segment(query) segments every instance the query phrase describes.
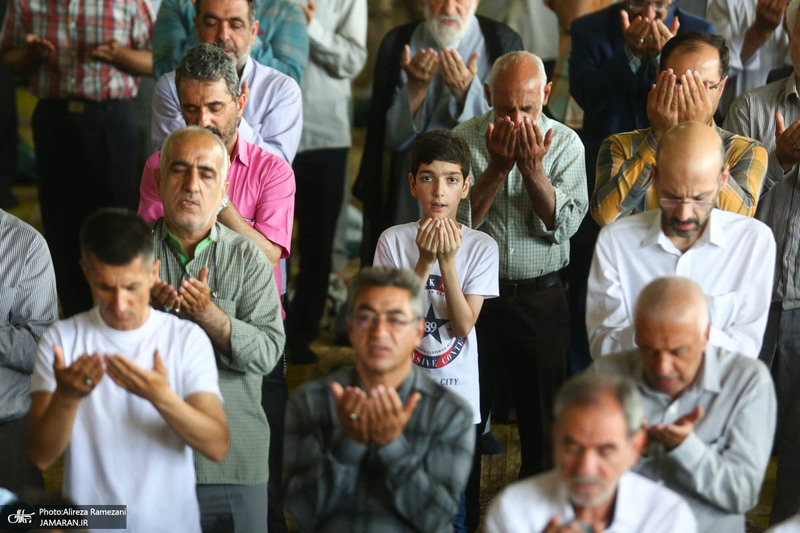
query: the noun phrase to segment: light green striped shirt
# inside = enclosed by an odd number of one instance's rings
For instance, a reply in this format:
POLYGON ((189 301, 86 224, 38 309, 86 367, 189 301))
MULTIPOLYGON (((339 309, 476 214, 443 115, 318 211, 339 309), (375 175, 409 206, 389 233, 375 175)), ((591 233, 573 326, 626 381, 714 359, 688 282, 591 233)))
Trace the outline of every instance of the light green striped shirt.
MULTIPOLYGON (((470 196, 459 205, 458 220, 468 226, 483 231, 493 237, 498 244, 500 255, 499 275, 501 280, 529 279, 565 268, 569 261, 569 239, 577 230, 588 209, 587 188, 583 145, 577 134, 566 126, 541 114, 538 124, 543 134, 552 128, 554 132, 552 143, 542 162, 544 170, 555 190, 555 227, 550 231, 536 214, 525 187, 523 177, 515 165, 497 195, 483 220, 472 222, 470 196)), ((453 131, 468 143, 471 153, 471 173, 474 185, 488 166, 490 158, 485 136, 489 124, 495 121, 494 110, 471 119, 457 126, 453 131)))
POLYGON ((219 383, 230 434, 230 448, 224 461, 216 464, 195 452, 195 465, 198 484, 259 484, 268 481, 269 428, 261 403, 261 378, 273 369, 282 353, 285 340, 277 291, 270 266, 261 250, 250 240, 218 223, 213 226, 208 237, 212 242, 198 253, 184 267, 179 254, 167 237, 167 229, 162 218, 153 223, 153 234, 156 258, 161 260, 160 278, 177 288, 184 279, 197 278, 202 267, 209 267, 208 283, 212 292, 212 299, 231 319, 231 354, 225 354, 215 348, 215 355, 219 372, 219 383))

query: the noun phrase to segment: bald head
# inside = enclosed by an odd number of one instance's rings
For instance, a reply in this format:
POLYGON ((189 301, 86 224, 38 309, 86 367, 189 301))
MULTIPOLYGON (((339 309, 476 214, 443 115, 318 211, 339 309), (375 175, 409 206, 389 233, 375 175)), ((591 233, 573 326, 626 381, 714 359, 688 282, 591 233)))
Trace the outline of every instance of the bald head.
POLYGON ((493 107, 497 118, 507 117, 513 121, 518 128, 526 117, 535 123, 538 121, 542 108, 547 102, 552 84, 547 82, 543 64, 541 60, 533 54, 521 51, 506 54, 497 59, 493 66, 484 88, 489 105, 493 107))
POLYGON ((658 147, 656 158, 656 167, 662 169, 666 167, 696 168, 701 167, 717 178, 724 162, 724 150, 721 138, 711 126, 697 122, 690 121, 682 123, 672 127, 664 134, 658 147))
POLYGON ((673 398, 677 398, 696 378, 702 363, 710 329, 706 299, 701 289, 690 279, 675 276, 656 279, 644 288, 638 298, 634 315, 635 339, 638 347, 645 379, 651 386, 673 398))
POLYGON ((688 278, 677 276, 668 276, 657 279, 646 286, 638 297, 634 314, 634 323, 637 328, 641 325, 665 323, 684 324, 688 326, 695 326, 700 333, 705 334, 709 321, 707 300, 705 295, 697 284, 688 278))
POLYGON ((164 171, 172 161, 174 148, 194 138, 201 137, 214 141, 213 146, 221 150, 220 157, 220 173, 222 177, 222 183, 226 181, 229 165, 229 160, 227 150, 221 138, 208 129, 198 126, 187 126, 169 134, 163 144, 160 156, 159 163, 160 168, 164 171))

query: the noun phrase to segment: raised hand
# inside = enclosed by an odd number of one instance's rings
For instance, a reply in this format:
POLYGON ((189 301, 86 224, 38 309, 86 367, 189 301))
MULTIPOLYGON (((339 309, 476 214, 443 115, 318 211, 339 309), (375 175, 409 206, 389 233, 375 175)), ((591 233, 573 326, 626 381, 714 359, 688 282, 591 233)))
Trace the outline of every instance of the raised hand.
POLYGON ((439 220, 438 230, 438 244, 436 256, 440 263, 454 260, 456 254, 462 243, 463 235, 458 223, 454 220, 448 218, 439 220))
POLYGON ((115 354, 105 356, 106 372, 116 384, 128 391, 151 402, 155 402, 171 389, 167 379, 167 372, 157 348, 154 353, 152 370, 143 368, 124 356, 115 354))
POLYGON ((209 269, 205 267, 200 271, 198 279, 190 278, 183 281, 178 289, 180 309, 190 317, 199 322, 209 313, 214 304, 211 299, 211 291, 207 281, 209 269))
POLYGON ((179 312, 179 296, 176 290, 170 284, 163 281, 158 277, 154 282, 150 290, 150 304, 154 309, 170 312, 174 311, 179 312))
POLYGON ((363 445, 367 445, 369 441, 369 415, 367 407, 368 399, 366 393, 358 387, 350 386, 344 387, 336 381, 331 384, 331 389, 337 408, 337 416, 346 436, 358 443, 363 445))
POLYGON ((426 218, 420 222, 420 226, 416 238, 416 243, 419 253, 419 260, 430 266, 435 262, 437 254, 437 240, 438 236, 437 227, 438 222, 436 219, 426 218))
POLYGON ((783 116, 776 112, 775 116, 776 120, 776 129, 775 133, 776 141, 776 156, 784 172, 791 170, 800 160, 800 120, 794 122, 787 129, 785 126, 783 116))
POLYGON ((670 68, 658 74, 656 85, 651 86, 651 90, 647 99, 647 115, 650 121, 655 139, 658 143, 666 131, 679 123, 678 114, 678 102, 675 96, 676 90, 681 90, 676 85, 676 77, 670 68))
POLYGON ((715 112, 714 105, 709 94, 709 89, 698 72, 688 71, 680 76, 681 82, 680 89, 678 93, 678 122, 693 121, 697 121, 706 124, 710 123, 715 112))
POLYGON ((536 170, 541 168, 541 164, 542 160, 548 151, 551 145, 554 132, 552 129, 543 135, 538 125, 529 118, 526 117, 520 127, 516 146, 515 157, 517 167, 524 176, 531 176, 536 170))
POLYGON ((785 13, 788 4, 788 0, 758 0, 756 8, 756 18, 754 26, 759 32, 770 34, 777 28, 781 22, 785 13))
POLYGON ((648 54, 648 41, 652 41, 651 34, 652 29, 649 20, 641 16, 637 16, 631 21, 627 11, 624 9, 620 11, 623 35, 624 39, 630 50, 636 57, 641 58, 648 54))
POLYGON ((65 399, 72 401, 78 401, 92 392, 104 375, 104 371, 100 354, 96 352, 92 355, 84 354, 75 361, 68 367, 65 364, 62 347, 58 345, 53 345, 54 357, 53 366, 56 382, 56 393, 65 399))
POLYGON ((445 48, 440 51, 438 55, 440 68, 443 82, 451 91, 457 101, 461 106, 465 101, 467 92, 477 72, 477 60, 480 54, 475 52, 470 58, 466 66, 458 51, 454 48, 445 48))
POLYGON ((518 132, 514 125, 513 121, 507 117, 497 117, 495 124, 489 124, 486 134, 486 142, 490 157, 490 165, 502 171, 506 174, 511 171, 515 163, 518 132))
POLYGON ((650 426, 647 430, 649 438, 664 445, 667 450, 672 450, 683 442, 694 429, 699 420, 703 417, 703 411, 702 407, 698 406, 697 407, 671 424, 667 425, 661 424, 650 426))
POLYGON ((369 432, 370 438, 378 447, 382 447, 400 436, 418 403, 421 397, 419 392, 412 393, 404 405, 401 401, 395 389, 383 385, 379 385, 370 391, 368 407, 369 417, 369 432))
POLYGON ((666 43, 668 41, 677 34, 680 25, 677 15, 673 19, 669 28, 659 19, 650 22, 650 36, 645 44, 648 55, 655 55, 660 54, 661 50, 666 43))
POLYGON ((315 0, 308 0, 307 5, 302 3, 299 4, 305 15, 307 20, 307 24, 309 24, 313 18, 316 8, 316 4, 315 0))

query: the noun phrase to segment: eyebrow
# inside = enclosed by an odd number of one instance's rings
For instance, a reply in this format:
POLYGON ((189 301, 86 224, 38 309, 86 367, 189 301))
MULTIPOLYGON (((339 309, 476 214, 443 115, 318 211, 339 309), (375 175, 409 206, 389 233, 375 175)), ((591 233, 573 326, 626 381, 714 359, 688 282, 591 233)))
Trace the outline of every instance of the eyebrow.
MULTIPOLYGON (((360 304, 356 310, 359 311, 370 311, 376 314, 380 313, 374 308, 368 304, 360 304)), ((384 313, 388 315, 390 314, 395 315, 405 315, 404 311, 400 309, 391 309, 387 311, 384 313)))
MULTIPOLYGON (((183 166, 190 167, 194 165, 184 160, 175 160, 170 163, 169 167, 170 169, 176 166, 183 166)), ((216 175, 216 168, 210 165, 204 164, 196 164, 197 168, 201 170, 211 171, 216 175)))
POLYGON ((210 18, 218 21, 225 20, 229 21, 230 22, 245 22, 243 21, 245 20, 238 16, 234 16, 227 19, 222 18, 215 15, 213 14, 208 13, 204 14, 203 18, 210 18))

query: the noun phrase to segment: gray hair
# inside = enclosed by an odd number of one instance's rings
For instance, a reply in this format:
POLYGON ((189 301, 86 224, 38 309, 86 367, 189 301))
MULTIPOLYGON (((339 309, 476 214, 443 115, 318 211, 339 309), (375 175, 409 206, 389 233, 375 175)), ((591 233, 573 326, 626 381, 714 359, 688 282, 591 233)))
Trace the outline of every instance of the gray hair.
POLYGON ((494 88, 496 80, 500 74, 510 68, 526 61, 533 63, 537 71, 537 76, 542 94, 547 83, 546 74, 542 60, 536 55, 526 51, 514 51, 506 54, 500 57, 494 62, 486 82, 492 94, 494 93, 494 88))
POLYGON ((166 138, 163 144, 160 155, 159 164, 162 173, 169 171, 166 167, 172 156, 173 145, 184 137, 193 134, 201 134, 215 141, 221 152, 222 156, 221 181, 221 188, 225 184, 230 164, 227 149, 221 138, 209 130, 199 126, 187 126, 169 134, 166 138))
POLYGON ((176 69, 175 74, 176 89, 180 99, 180 86, 183 79, 213 82, 224 79, 228 91, 235 103, 239 93, 239 80, 235 60, 220 48, 208 43, 201 43, 188 50, 181 60, 176 69))
POLYGON ((643 409, 640 394, 635 383, 628 377, 599 372, 595 372, 591 370, 571 377, 562 385, 555 399, 554 408, 554 417, 557 424, 563 422, 563 415, 565 410, 570 407, 587 407, 599 404, 604 396, 611 396, 619 402, 627 425, 627 434, 629 438, 642 427, 643 415, 643 409))
POLYGON ((707 331, 710 320, 707 299, 699 285, 689 278, 676 275, 667 275, 654 280, 644 287, 637 298, 634 310, 634 326, 642 320, 648 318, 652 319, 679 318, 683 317, 688 308, 694 307, 698 311, 697 326, 702 335, 707 331), (680 306, 684 313, 676 315, 673 311, 675 306, 680 306))
POLYGON ((409 292, 412 310, 417 318, 424 317, 424 307, 423 296, 424 290, 423 283, 415 273, 407 269, 399 269, 391 267, 365 267, 354 278, 351 283, 348 296, 348 314, 353 314, 357 299, 363 290, 374 287, 395 287, 403 289, 409 292))
MULTIPOLYGON (((248 15, 249 21, 251 25, 255 22, 256 18, 256 0, 246 0, 248 8, 248 15)), ((195 6, 195 16, 200 16, 201 0, 196 0, 195 6)))

